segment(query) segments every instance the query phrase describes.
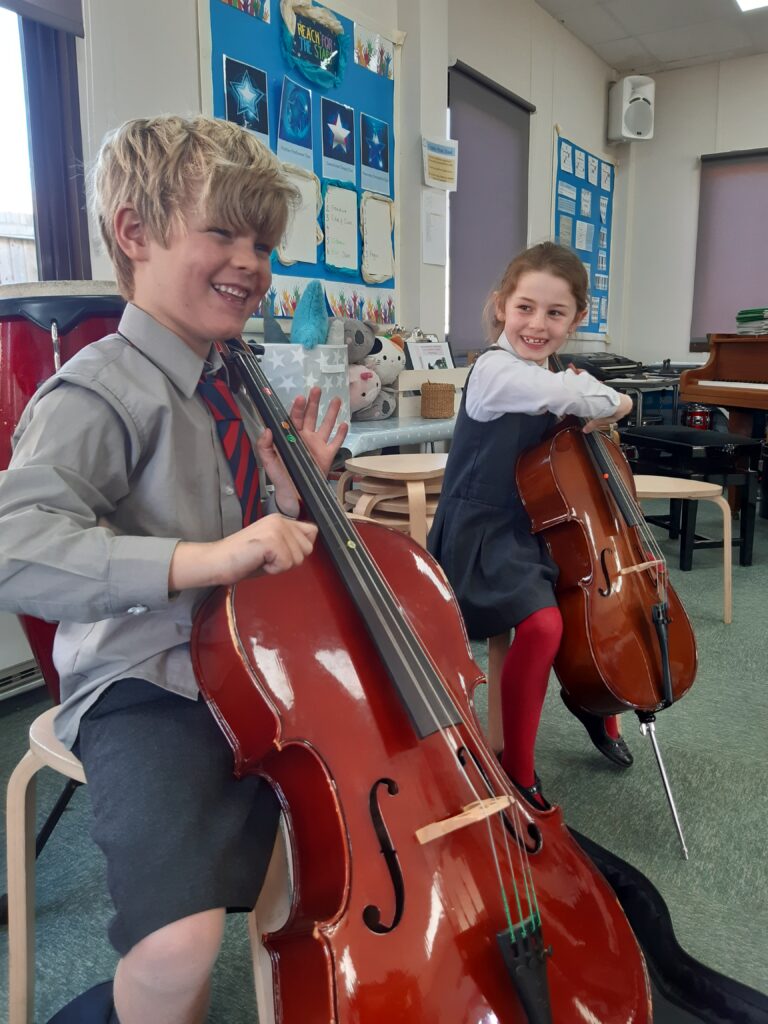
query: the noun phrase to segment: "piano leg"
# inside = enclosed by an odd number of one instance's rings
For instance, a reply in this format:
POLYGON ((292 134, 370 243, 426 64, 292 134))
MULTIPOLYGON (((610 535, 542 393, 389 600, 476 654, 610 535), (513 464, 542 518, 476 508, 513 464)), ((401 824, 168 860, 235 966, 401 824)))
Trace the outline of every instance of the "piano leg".
MULTIPOLYGON (((729 432, 752 438, 753 434, 754 420, 753 410, 733 408, 728 410, 728 422, 729 432)), ((728 488, 728 502, 735 515, 743 514, 743 506, 746 490, 741 494, 739 488, 732 486, 728 488)), ((740 565, 751 565, 751 550, 748 563, 743 561, 743 546, 740 550, 740 565)))
POLYGON ((743 566, 751 566, 753 561, 753 547, 757 500, 757 473, 753 470, 749 470, 746 474, 745 482, 741 490, 742 494, 739 554, 739 564, 743 566))
POLYGON ((748 437, 752 437, 753 423, 753 414, 752 410, 738 409, 734 408, 729 410, 729 431, 733 433, 748 437))

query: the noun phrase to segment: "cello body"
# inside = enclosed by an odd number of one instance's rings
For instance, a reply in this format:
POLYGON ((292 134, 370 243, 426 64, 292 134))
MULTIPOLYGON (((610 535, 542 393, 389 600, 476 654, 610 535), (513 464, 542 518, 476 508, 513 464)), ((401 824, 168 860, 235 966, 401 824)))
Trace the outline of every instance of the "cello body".
MULTIPOLYGON (((591 457, 582 429, 572 418, 561 421, 546 438, 519 456, 516 483, 535 532, 543 537, 560 572, 555 591, 564 622, 563 640, 554 667, 561 685, 579 706, 599 716, 631 710, 653 713, 668 705, 663 689, 664 659, 651 612, 658 601, 657 574, 667 568, 634 569, 653 560, 636 527, 627 524, 591 457)), ((685 694, 694 682, 697 664, 696 643, 687 614, 672 586, 664 579, 668 614, 668 662, 673 701, 685 694)), ((600 438, 620 486, 636 507, 636 494, 631 471, 620 449, 608 438, 600 438)))
POLYGON ((642 954, 612 889, 572 839, 558 809, 536 813, 508 787, 511 809, 423 843, 415 833, 424 826, 451 818, 468 804, 467 780, 485 795, 494 755, 484 745, 471 698, 482 677, 472 658, 457 604, 438 564, 406 536, 366 523, 357 530, 463 718, 452 730, 459 748, 447 743, 441 729, 420 737, 397 696, 353 600, 340 584, 327 550, 321 542, 298 569, 214 590, 197 615, 192 640, 193 661, 201 688, 233 749, 237 774, 262 773, 276 789, 287 819, 294 881, 290 914, 282 929, 263 938, 272 963, 276 1021, 280 1024, 529 1024, 504 964, 496 938, 516 912, 512 890, 526 891, 522 865, 527 862, 541 916, 553 1024, 648 1024, 652 1018, 649 983, 642 954), (500 880, 511 905, 500 895, 500 880))

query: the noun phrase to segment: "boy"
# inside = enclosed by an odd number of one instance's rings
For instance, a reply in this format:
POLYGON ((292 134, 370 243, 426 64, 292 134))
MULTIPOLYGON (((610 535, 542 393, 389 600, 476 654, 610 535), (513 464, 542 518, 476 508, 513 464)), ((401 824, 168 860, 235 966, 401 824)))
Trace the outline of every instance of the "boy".
MULTIPOLYGON (((213 343, 237 336, 271 284, 270 253, 284 232, 296 195, 277 159, 248 132, 230 123, 206 118, 162 117, 128 122, 104 141, 94 174, 94 209, 127 306, 116 333, 82 350, 40 389, 21 418, 11 467, 0 477, 0 608, 60 621, 53 653, 63 692, 56 733, 83 761, 93 813, 93 836, 106 854, 109 888, 116 910, 109 936, 121 957, 114 980, 114 1009, 121 1024, 196 1024, 206 1018, 210 976, 222 935, 225 907, 253 908, 274 842, 279 809, 271 789, 255 777, 236 782, 227 743, 198 692, 188 649, 192 617, 211 586, 230 584, 256 572, 280 573, 300 564, 313 548, 317 527, 297 520, 298 496, 266 429, 254 445, 273 486, 276 509, 244 527, 240 498, 210 410, 196 389, 203 373, 211 376, 223 366, 213 343)), ((338 400, 317 427, 319 388, 293 403, 291 417, 321 469, 327 472, 347 432, 343 424, 333 435, 338 400)))

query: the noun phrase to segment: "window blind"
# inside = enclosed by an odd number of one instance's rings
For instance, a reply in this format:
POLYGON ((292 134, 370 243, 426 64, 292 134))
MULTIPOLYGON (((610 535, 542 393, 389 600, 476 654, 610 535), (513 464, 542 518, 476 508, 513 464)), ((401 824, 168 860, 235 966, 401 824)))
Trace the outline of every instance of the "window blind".
POLYGON ((691 342, 703 341, 708 333, 735 332, 737 311, 745 308, 768 307, 768 150, 702 157, 701 168, 698 228, 691 327, 691 342))
POLYGON ((527 245, 527 220, 529 124, 532 107, 468 69, 457 66, 449 69, 450 134, 458 143, 458 186, 449 199, 448 339, 455 357, 486 346, 482 314, 489 293, 495 288, 508 262, 527 245))

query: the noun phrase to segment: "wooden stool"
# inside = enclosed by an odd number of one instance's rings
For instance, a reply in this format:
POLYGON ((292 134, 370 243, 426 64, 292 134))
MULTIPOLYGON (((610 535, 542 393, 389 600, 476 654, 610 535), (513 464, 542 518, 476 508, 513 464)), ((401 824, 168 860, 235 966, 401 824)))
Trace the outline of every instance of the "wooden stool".
POLYGON ((366 456, 348 459, 345 464, 346 470, 338 482, 337 495, 354 518, 377 522, 408 532, 415 541, 424 547, 444 475, 447 454, 424 454, 366 456))
MULTIPOLYGON (((32 1024, 34 1016, 35 949, 35 816, 36 774, 41 768, 48 767, 79 783, 86 783, 83 766, 77 757, 56 738, 52 723, 59 708, 53 707, 34 720, 29 729, 29 749, 11 774, 7 789, 7 863, 9 978, 9 1009, 8 1024, 32 1024)), ((289 906, 290 879, 284 829, 281 828, 258 903, 249 920, 259 1021, 274 1021, 271 972, 268 956, 261 945, 261 933, 266 930, 275 930, 285 920, 289 906)))
MULTIPOLYGON (((652 475, 635 475, 634 480, 638 499, 684 500, 694 502, 701 500, 711 501, 720 508, 723 518, 723 537, 724 605, 723 619, 726 624, 732 623, 732 554, 731 511, 728 503, 723 496, 723 489, 719 485, 703 481, 652 475)), ((651 522, 656 517, 648 517, 651 522)))

